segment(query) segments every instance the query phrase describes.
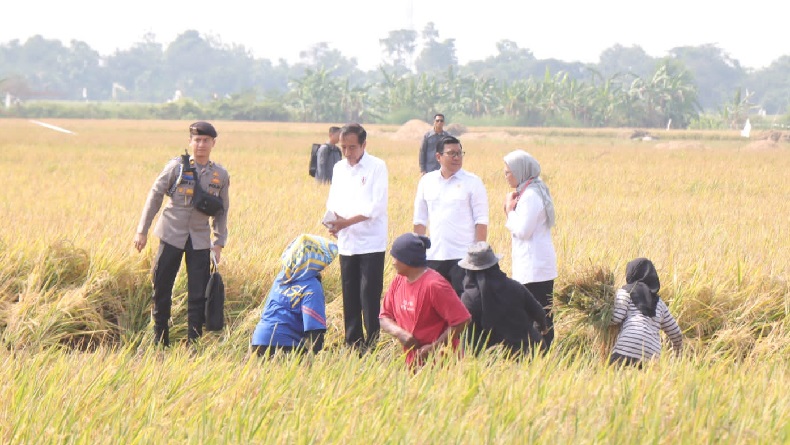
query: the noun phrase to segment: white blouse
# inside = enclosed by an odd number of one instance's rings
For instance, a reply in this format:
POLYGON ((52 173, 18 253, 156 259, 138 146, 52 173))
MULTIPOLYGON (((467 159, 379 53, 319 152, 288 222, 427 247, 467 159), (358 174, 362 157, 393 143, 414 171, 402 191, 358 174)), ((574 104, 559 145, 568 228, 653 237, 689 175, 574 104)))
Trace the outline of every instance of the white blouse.
POLYGON ((512 278, 523 284, 553 280, 557 277, 557 265, 556 255, 551 236, 551 229, 546 226, 547 218, 542 198, 535 190, 527 188, 522 194, 514 210, 507 213, 506 228, 511 232, 512 244, 512 278))

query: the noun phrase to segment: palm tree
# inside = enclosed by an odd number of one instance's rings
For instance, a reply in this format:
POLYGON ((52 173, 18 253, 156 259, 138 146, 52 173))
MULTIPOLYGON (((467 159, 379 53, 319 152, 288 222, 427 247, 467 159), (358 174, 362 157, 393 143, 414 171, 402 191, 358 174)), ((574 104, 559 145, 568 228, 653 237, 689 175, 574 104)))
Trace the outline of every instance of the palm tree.
POLYGON ((690 79, 688 72, 684 70, 677 70, 677 73, 673 73, 674 69, 669 65, 669 61, 665 61, 655 72, 649 82, 637 77, 631 85, 629 95, 637 99, 636 107, 638 111, 635 116, 641 116, 640 125, 650 127, 663 127, 671 120, 674 126, 684 128, 698 115, 699 106, 696 89, 690 79))
POLYGON ((726 126, 731 129, 738 129, 743 127, 750 111, 759 107, 752 103, 754 92, 747 89, 743 97, 739 88, 735 92, 732 102, 728 104, 725 104, 725 106, 721 113, 722 120, 724 121, 726 126))
POLYGON ((302 78, 292 80, 289 85, 291 98, 289 104, 295 111, 300 120, 307 122, 317 122, 336 121, 340 119, 342 115, 339 101, 337 97, 337 92, 342 89, 339 81, 329 76, 329 72, 323 67, 317 70, 306 69, 302 78))
POLYGON ((340 109, 341 107, 344 122, 362 122, 365 115, 370 114, 374 110, 371 110, 368 101, 368 86, 356 87, 351 88, 349 79, 346 79, 344 85, 340 91, 340 109))

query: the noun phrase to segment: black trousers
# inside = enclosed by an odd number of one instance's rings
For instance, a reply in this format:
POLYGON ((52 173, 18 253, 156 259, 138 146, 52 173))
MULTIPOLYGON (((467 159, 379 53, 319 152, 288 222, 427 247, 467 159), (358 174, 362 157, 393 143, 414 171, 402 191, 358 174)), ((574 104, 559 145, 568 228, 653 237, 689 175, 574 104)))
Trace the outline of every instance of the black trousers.
POLYGON ((379 317, 383 285, 383 279, 385 252, 375 252, 366 254, 352 255, 340 255, 341 276, 343 297, 343 309, 345 329, 345 341, 349 346, 365 349, 374 346, 378 339, 380 327, 379 317))
POLYGON ((525 286, 541 305, 546 310, 548 333, 543 336, 545 344, 545 348, 549 348, 554 338, 553 307, 553 294, 554 280, 549 280, 549 281, 529 283, 524 284, 525 286))
POLYGON ((452 286, 460 298, 463 292, 463 282, 465 275, 465 270, 458 265, 460 259, 446 260, 430 260, 426 263, 428 267, 440 273, 452 286))
POLYGON ((612 353, 609 361, 610 365, 617 366, 632 366, 642 370, 643 365, 641 360, 635 358, 622 355, 618 353, 612 353))
POLYGON ((288 354, 295 351, 298 352, 304 352, 303 348, 295 348, 290 346, 264 345, 260 345, 256 346, 252 346, 252 350, 256 353, 258 357, 270 358, 280 351, 285 354, 288 354))
POLYGON ((210 272, 210 249, 196 250, 192 248, 191 238, 188 238, 184 250, 161 241, 152 272, 154 289, 152 314, 154 321, 155 342, 169 345, 169 332, 168 325, 171 315, 173 286, 183 258, 185 257, 188 277, 187 316, 188 328, 188 339, 194 340, 201 336, 205 315, 205 292, 210 272))

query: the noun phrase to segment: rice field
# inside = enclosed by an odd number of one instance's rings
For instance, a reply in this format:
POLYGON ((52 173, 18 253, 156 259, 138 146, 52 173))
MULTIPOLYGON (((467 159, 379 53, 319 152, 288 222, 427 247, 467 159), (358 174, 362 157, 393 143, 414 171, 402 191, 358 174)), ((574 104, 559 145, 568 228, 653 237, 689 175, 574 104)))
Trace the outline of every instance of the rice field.
MULTIPOLYGON (((790 404, 783 390, 790 384, 790 272, 788 220, 790 213, 790 144, 756 144, 725 132, 660 132, 658 141, 631 141, 625 131, 475 128, 460 137, 467 153, 463 166, 483 178, 490 200, 489 242, 503 257, 503 270, 510 272, 510 243, 501 208, 507 185, 502 174, 502 156, 521 147, 538 158, 555 201, 558 222, 553 234, 561 273, 554 288, 575 298, 558 298, 556 343, 549 354, 518 362, 503 359, 497 351, 438 364, 413 373, 405 369, 398 348, 385 335, 377 352, 360 358, 342 347, 339 266, 331 265, 323 278, 329 301, 327 350, 315 357, 260 360, 248 355, 248 342, 284 247, 298 233, 327 234, 320 222, 328 190, 306 175, 310 143, 323 141, 329 125, 215 122, 220 135, 211 157, 231 173, 230 235, 220 268, 226 283, 228 326, 222 333, 206 335, 197 349, 185 345, 185 274, 175 281, 172 338, 178 345, 165 351, 153 348, 149 323, 150 269, 156 246, 154 239, 140 255, 132 247, 132 239, 148 189, 166 161, 184 151, 189 122, 49 120, 78 134, 66 135, 19 120, 1 119, 0 152, 5 185, 0 204, 7 218, 0 235, 0 422, 2 443, 413 443, 790 443, 790 404), (605 365, 612 334, 605 325, 609 292, 623 284, 625 263, 638 256, 650 257, 658 269, 664 298, 684 332, 685 348, 679 358, 667 352, 643 371, 613 369, 605 365)), ((420 133, 408 134, 403 127, 370 125, 367 150, 388 162, 390 240, 411 229, 413 195, 419 178, 417 163, 420 133)), ((387 262, 385 287, 395 274, 387 262)))

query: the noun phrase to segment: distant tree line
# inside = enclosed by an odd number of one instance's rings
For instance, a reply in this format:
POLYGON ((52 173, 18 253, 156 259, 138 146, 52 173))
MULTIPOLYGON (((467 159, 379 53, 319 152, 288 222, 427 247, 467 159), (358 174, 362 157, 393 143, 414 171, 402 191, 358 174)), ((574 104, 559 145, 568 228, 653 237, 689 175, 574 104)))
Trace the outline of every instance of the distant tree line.
POLYGON ((400 123, 413 117, 428 119, 436 112, 445 112, 457 121, 510 125, 612 127, 621 126, 664 127, 670 122, 673 127, 739 127, 751 114, 790 114, 790 56, 782 56, 765 69, 749 71, 715 45, 673 48, 666 57, 652 58, 641 48, 616 45, 603 51, 597 65, 538 58, 508 39, 498 42, 495 55, 463 65, 458 64, 454 39, 441 39, 432 22, 419 34, 412 30, 394 30, 381 40, 382 60, 376 70, 362 71, 355 60, 321 42, 300 53, 298 63, 255 58, 243 45, 227 44, 193 30, 184 31, 166 48, 150 34, 130 48, 104 57, 84 42, 74 40, 68 45, 36 35, 23 42, 15 40, 0 45, 0 93, 13 106, 0 110, 0 115, 31 116, 155 118, 191 118, 333 122, 354 121, 400 123), (52 104, 53 100, 85 102, 84 107, 52 104))

